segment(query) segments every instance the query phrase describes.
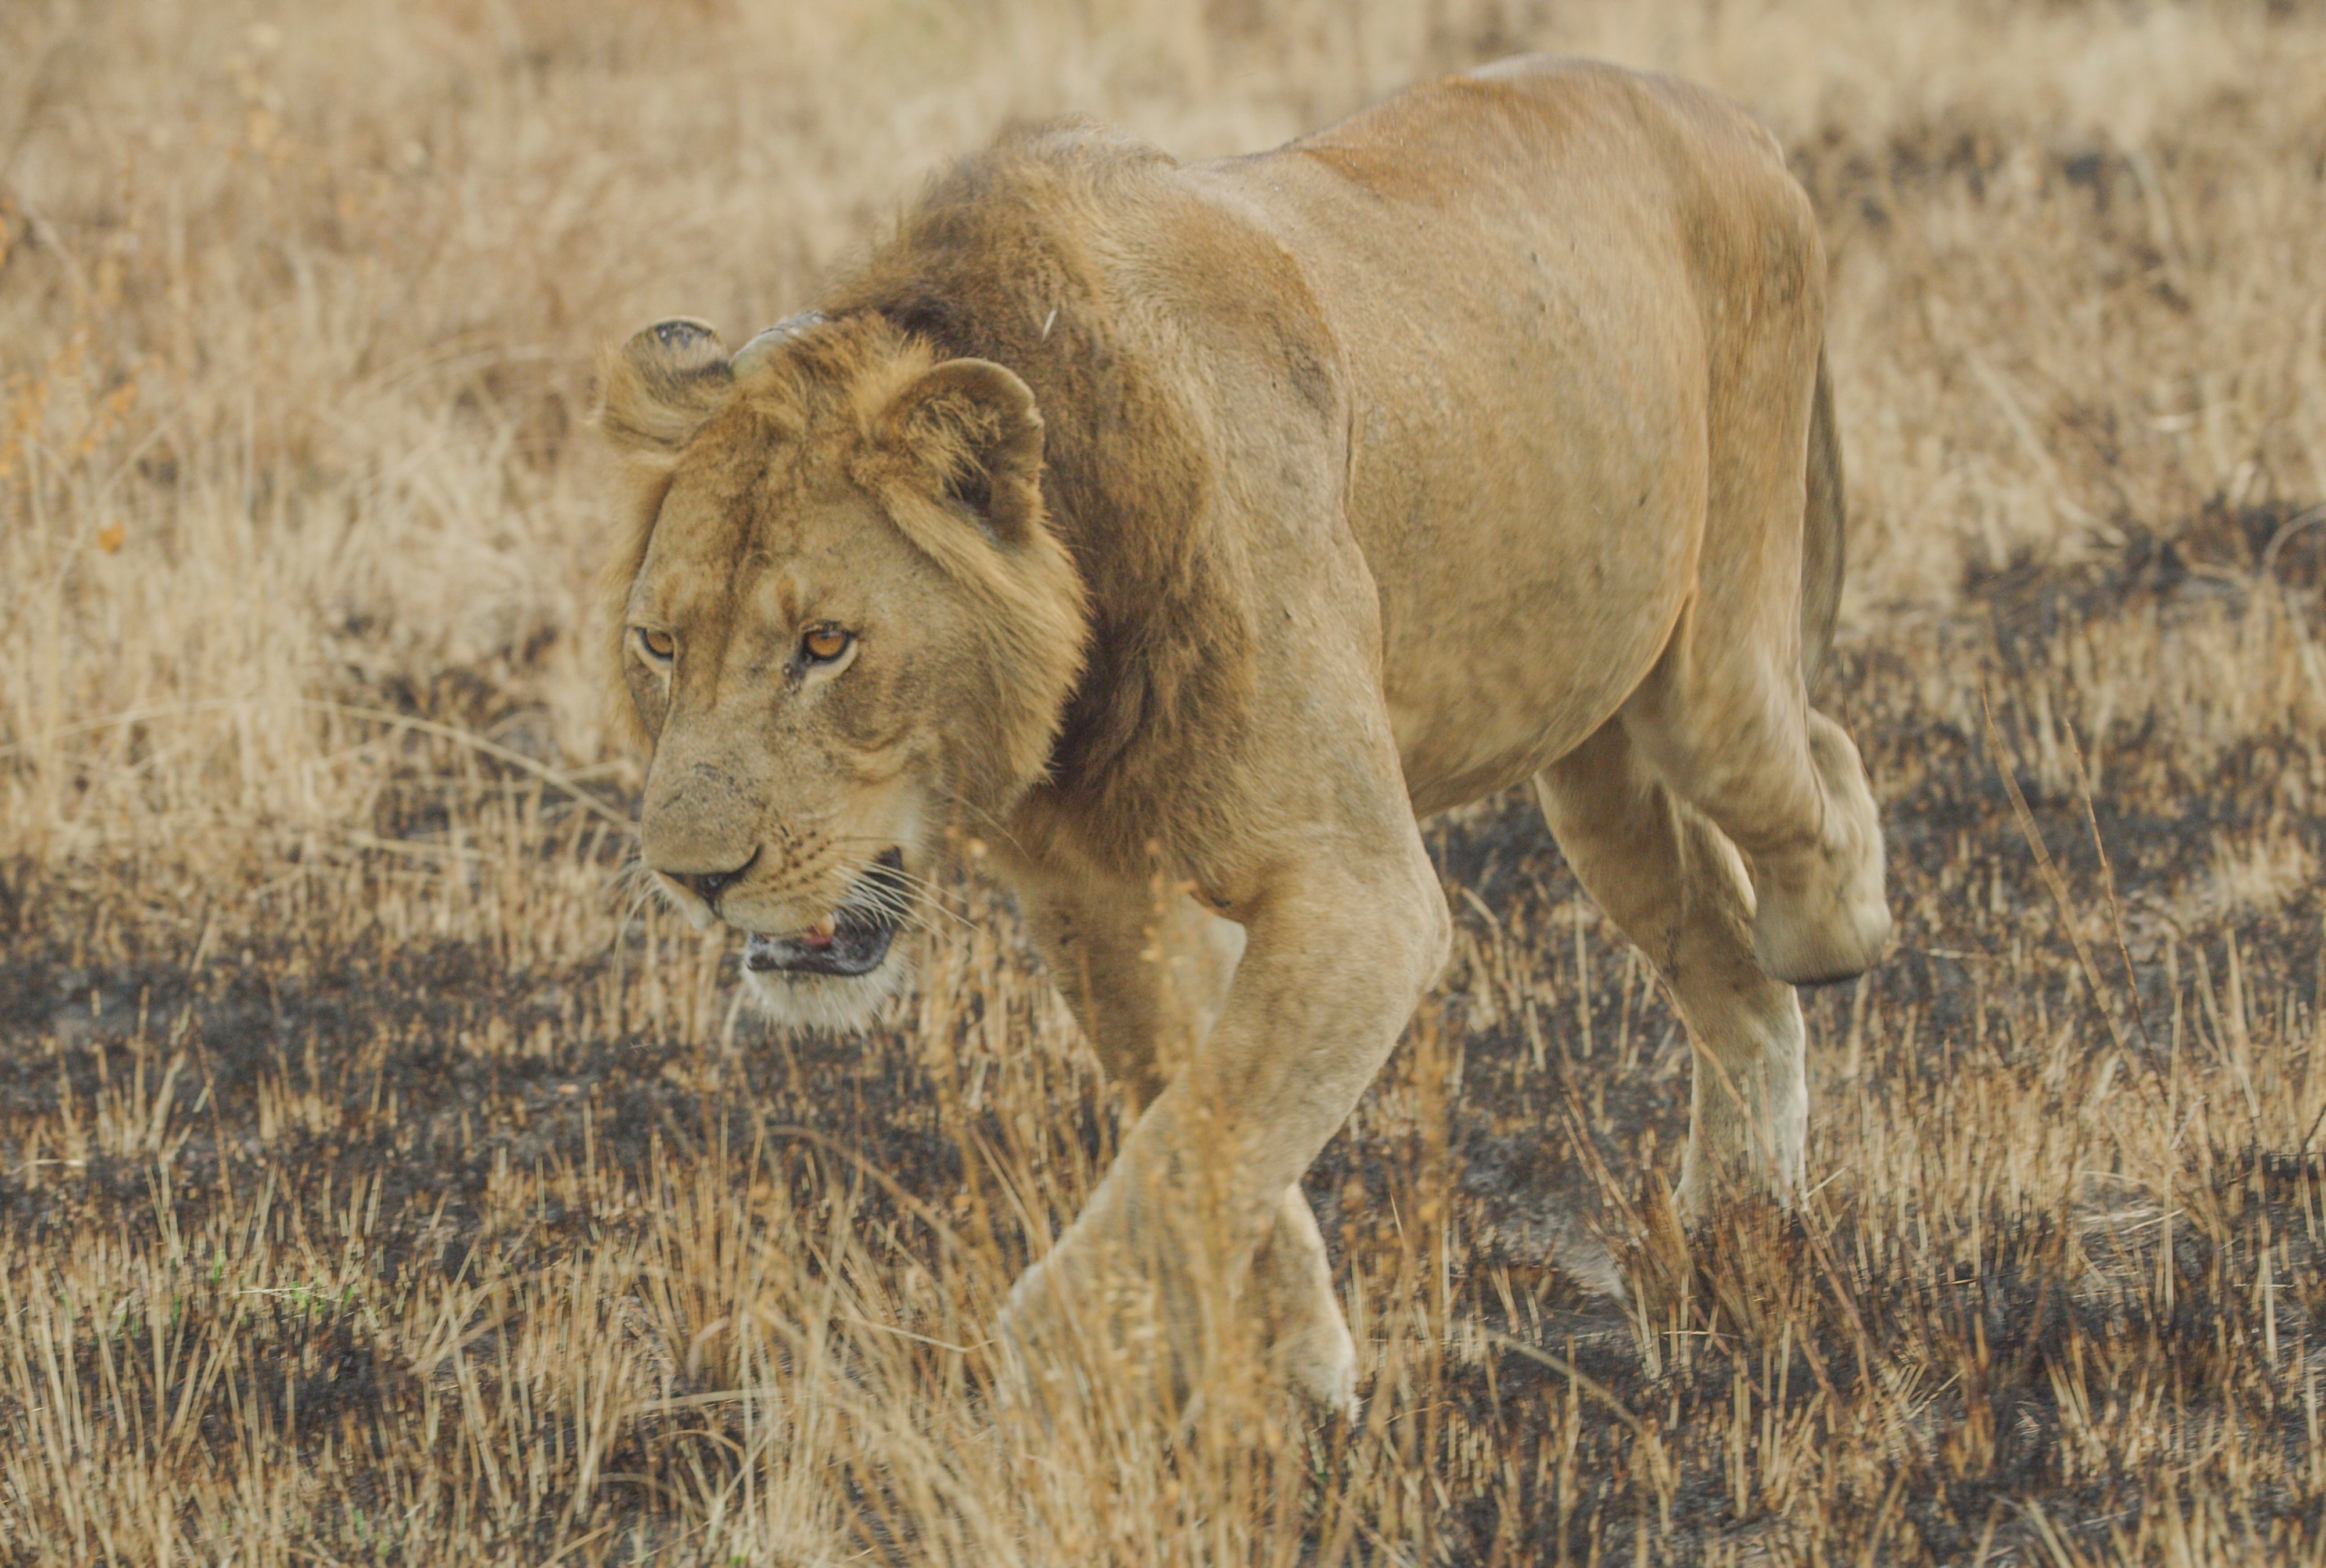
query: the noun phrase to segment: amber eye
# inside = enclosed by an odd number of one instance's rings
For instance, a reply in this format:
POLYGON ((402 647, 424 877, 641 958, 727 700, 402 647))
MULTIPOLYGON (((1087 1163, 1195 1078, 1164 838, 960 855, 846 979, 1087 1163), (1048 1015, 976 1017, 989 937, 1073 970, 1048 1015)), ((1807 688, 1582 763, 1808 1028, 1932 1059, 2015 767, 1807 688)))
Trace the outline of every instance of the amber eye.
POLYGON ((800 647, 810 663, 827 663, 836 661, 847 652, 852 641, 851 635, 837 626, 817 626, 805 634, 800 647))
POLYGON ((637 632, 640 646, 649 658, 657 662, 666 662, 674 656, 675 645, 675 639, 668 632, 641 628, 637 632))

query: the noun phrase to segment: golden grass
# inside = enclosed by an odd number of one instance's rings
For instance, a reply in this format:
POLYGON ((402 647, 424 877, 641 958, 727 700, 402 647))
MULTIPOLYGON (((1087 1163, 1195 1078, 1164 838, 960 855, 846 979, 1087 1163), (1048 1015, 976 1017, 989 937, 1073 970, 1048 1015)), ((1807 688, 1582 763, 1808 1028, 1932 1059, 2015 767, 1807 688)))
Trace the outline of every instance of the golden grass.
POLYGON ((2305 6, 1245 1, 749 7, 708 0, 236 8, 30 0, 0 12, 0 1560, 31 1563, 2250 1563, 2326 1555, 2326 1459, 2318 1425, 2326 1029, 2319 868, 2326 522, 2326 21, 2305 6), (816 275, 941 164, 1015 116, 1080 107, 1199 155, 1280 140, 1432 70, 1537 46, 1677 70, 1738 96, 1780 133, 1819 204, 1834 261, 1834 354, 1855 522, 1842 656, 1826 694, 1862 740, 1892 827, 1902 953, 1861 986, 1814 997, 1813 1199, 1796 1221, 1734 1215, 1693 1271, 1649 1245, 1634 1269, 1682 1298, 1647 1316, 1587 1287, 1651 1219, 1683 1128, 1688 1060, 1666 1004, 1513 801, 1432 830, 1462 930, 1456 972, 1309 1183, 1366 1360, 1362 1418, 1315 1428, 1276 1403, 1231 1334, 1184 1430, 1125 1403, 1049 1423, 991 1399, 983 1334, 1000 1294, 1103 1168, 1113 1106, 1003 905, 963 880, 916 996, 868 1039, 772 1038, 735 1008, 732 955, 617 891, 634 764, 609 751, 580 618, 601 524, 585 415, 596 346, 660 313, 708 315, 734 339, 805 302, 816 275))

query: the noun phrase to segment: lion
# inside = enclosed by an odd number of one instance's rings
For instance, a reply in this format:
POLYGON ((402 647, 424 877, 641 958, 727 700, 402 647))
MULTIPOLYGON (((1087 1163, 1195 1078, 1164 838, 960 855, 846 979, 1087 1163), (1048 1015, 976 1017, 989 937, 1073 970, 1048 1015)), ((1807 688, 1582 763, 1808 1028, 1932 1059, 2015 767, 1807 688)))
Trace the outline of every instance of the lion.
POLYGON ((900 983, 893 936, 913 920, 949 840, 983 840, 1130 1116, 1116 1161, 1071 1228, 1019 1280, 1001 1315, 1009 1343, 1039 1364, 1130 1268, 1162 1305, 1165 1358, 1186 1356, 1196 1278, 1235 1280, 1289 1384, 1322 1407, 1352 1408, 1357 1360, 1299 1178, 1373 1077, 1449 956, 1451 916, 1419 827, 1428 816, 1527 781, 1579 882, 1655 964, 1687 1027, 1697 1064, 1677 1207, 1695 1218, 1726 1196, 1789 1200, 1804 1181, 1804 1025, 1793 987, 1860 973, 1889 942, 1880 821, 1858 750, 1810 700, 1832 639, 1843 571, 1842 479, 1824 345, 1825 259, 1810 208, 1772 136, 1720 97, 1677 80, 1583 61, 1527 57, 1428 82, 1271 153, 1191 164, 1083 118, 1015 130, 950 171, 803 314, 730 352, 699 320, 658 322, 608 358, 601 421, 628 485, 606 608, 628 714, 650 756, 639 824, 644 863, 676 906, 745 933, 748 981, 779 1021, 858 1025, 900 983), (1197 1168, 1229 1195, 1194 1229, 1163 1225, 1156 1194, 1197 1168))

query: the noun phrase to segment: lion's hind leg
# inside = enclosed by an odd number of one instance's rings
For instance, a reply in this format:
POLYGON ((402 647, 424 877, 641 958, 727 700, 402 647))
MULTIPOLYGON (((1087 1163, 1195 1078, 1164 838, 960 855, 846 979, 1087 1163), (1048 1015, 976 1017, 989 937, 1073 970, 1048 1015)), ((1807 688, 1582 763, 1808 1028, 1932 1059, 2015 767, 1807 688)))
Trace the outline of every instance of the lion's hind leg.
POLYGON ((1755 894, 1754 949, 1763 967, 1778 978, 1803 985, 1851 978, 1875 963, 1889 942, 1892 925, 1884 891, 1884 860, 1878 812, 1859 754, 1846 731, 1822 713, 1808 710, 1807 750, 1819 786, 1821 821, 1814 836, 1756 855, 1753 866, 1755 894))
POLYGON ((1658 780, 1713 823, 1744 855, 1754 898, 1751 917, 1753 951, 1770 976, 1794 985, 1849 979, 1876 963, 1891 940, 1892 923, 1884 891, 1884 859, 1877 808, 1857 749, 1840 726, 1809 706, 1790 645, 1747 616, 1735 621, 1708 616, 1701 601, 1684 616, 1658 666, 1624 708, 1619 720, 1658 780))
POLYGON ((1270 1230, 1253 1260, 1253 1280, 1269 1341, 1269 1355, 1289 1384, 1316 1407, 1344 1415, 1354 1415, 1356 1406, 1357 1350, 1336 1297, 1324 1240, 1302 1188, 1296 1183, 1286 1191, 1270 1230))
POLYGON ((1651 960, 1670 989, 1695 1050, 1689 1136, 1678 1196, 1682 1219, 1698 1220, 1725 1200, 1791 1199, 1801 1182, 1807 1112, 1803 1018, 1792 988, 1767 973, 1754 952, 1753 893, 1736 850, 1713 823, 1660 783, 1618 718, 1535 779, 1541 807, 1567 859, 1586 890, 1651 960))

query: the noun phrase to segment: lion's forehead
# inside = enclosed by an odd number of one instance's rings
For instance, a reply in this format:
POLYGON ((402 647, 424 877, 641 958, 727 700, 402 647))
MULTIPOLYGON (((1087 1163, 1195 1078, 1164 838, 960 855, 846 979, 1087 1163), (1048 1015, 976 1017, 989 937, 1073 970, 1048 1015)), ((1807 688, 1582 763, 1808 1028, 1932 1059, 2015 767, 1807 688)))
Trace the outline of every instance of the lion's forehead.
POLYGON ((649 592, 724 595, 735 589, 749 590, 776 567, 809 561, 828 551, 828 506, 797 486, 745 482, 717 473, 693 475, 683 469, 675 478, 656 518, 640 571, 639 586, 649 592))
MULTIPOLYGON (((811 626, 831 621, 889 651, 923 645, 933 626, 947 618, 935 600, 945 594, 943 576, 878 524, 827 519, 824 525, 776 530, 736 552, 680 550, 648 560, 632 592, 631 611, 639 620, 666 626, 678 634, 694 659, 707 658, 719 666, 718 688, 723 695, 734 673, 775 670, 788 662, 798 637, 811 626)), ((858 670, 841 696, 866 684, 867 670, 858 670)))

